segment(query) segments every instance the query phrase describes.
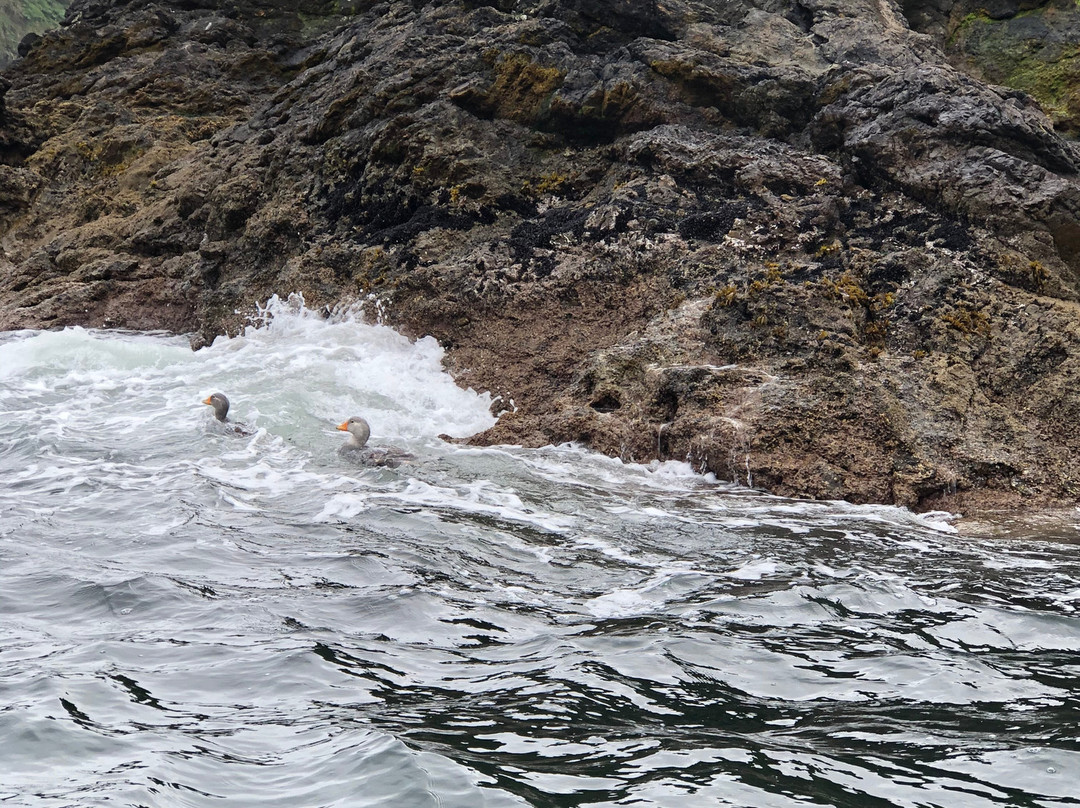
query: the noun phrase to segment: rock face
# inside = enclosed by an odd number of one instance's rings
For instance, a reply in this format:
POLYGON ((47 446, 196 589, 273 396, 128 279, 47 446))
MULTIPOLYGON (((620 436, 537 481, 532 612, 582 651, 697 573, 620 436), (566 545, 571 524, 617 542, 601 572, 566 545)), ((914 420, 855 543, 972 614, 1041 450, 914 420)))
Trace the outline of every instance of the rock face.
POLYGON ((965 0, 957 3, 911 3, 924 6, 911 12, 913 23, 938 36, 953 62, 974 75, 988 81, 1022 90, 1036 99, 1059 131, 1074 137, 1080 133, 1080 31, 1080 10, 1074 0, 997 0, 987 3, 965 0))
MULTIPOLYGON (((499 393, 508 412, 475 442, 547 443, 574 440, 630 460, 688 459, 703 470, 784 494, 957 510, 1075 502, 1080 491, 1080 217, 1080 154, 1029 95, 995 85, 948 48, 964 7, 946 0, 656 0, 326 1, 247 0, 140 3, 75 0, 62 30, 47 35, 6 72, 0 166, 0 327, 119 326, 197 332, 196 343, 241 325, 240 313, 274 293, 303 292, 310 306, 379 298, 387 320, 412 335, 432 334, 448 347, 448 366, 462 384, 499 393)), ((1027 2, 1047 23, 1070 14, 1065 4, 1027 2)))
POLYGON ((70 0, 0 0, 0 67, 8 65, 39 38, 40 33, 59 24, 70 0))

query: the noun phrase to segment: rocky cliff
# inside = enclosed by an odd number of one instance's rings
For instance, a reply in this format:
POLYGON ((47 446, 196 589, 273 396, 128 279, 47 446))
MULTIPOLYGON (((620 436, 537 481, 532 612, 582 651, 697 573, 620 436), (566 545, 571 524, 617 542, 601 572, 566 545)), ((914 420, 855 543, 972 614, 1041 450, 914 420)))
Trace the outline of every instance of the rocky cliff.
POLYGON ((20 44, 26 38, 26 46, 35 40, 37 35, 59 24, 70 0, 0 0, 0 67, 7 65, 17 57, 20 44))
POLYGON ((153 3, 74 0, 62 29, 46 35, 7 71, 0 137, 0 327, 132 327, 194 332, 196 344, 241 326, 244 312, 273 293, 301 292, 314 307, 378 299, 386 320, 409 333, 437 336, 460 383, 499 394, 507 413, 476 442, 546 443, 573 440, 636 461, 671 457, 778 493, 962 510, 1075 502, 1080 493, 1080 304, 1080 151, 1053 127, 1069 131, 1068 104, 989 82, 1016 81, 984 58, 994 28, 1036 18, 1068 40, 1079 18, 1074 2, 965 3, 943 0, 463 0, 459 2, 311 0, 300 14, 287 0, 179 0, 153 3))

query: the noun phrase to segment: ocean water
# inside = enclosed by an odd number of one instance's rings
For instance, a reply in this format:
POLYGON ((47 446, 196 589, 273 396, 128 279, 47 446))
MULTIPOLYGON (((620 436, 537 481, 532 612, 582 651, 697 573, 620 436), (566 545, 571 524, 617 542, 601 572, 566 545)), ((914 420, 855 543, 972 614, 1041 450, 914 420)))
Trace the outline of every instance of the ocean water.
POLYGON ((467 808, 525 806, 1079 806, 1080 800, 1080 545, 1070 519, 993 538, 960 533, 945 515, 777 498, 697 474, 684 463, 629 465, 570 446, 467 448, 438 438, 468 435, 493 424, 488 396, 461 389, 441 370, 439 347, 342 314, 326 319, 277 300, 247 333, 193 353, 182 336, 75 329, 0 334, 0 806, 360 806, 467 808), (374 445, 400 447, 414 456, 399 468, 363 467, 339 455, 337 424, 356 413, 371 421, 374 445), (214 391, 226 392, 249 437, 223 430, 200 401, 214 391))

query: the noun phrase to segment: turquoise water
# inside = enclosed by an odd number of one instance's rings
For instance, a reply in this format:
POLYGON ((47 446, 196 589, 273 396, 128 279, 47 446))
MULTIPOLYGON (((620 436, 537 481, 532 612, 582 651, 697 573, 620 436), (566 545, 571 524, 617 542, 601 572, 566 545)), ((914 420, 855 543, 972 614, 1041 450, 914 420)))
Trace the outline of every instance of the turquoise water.
POLYGON ((784 500, 697 475, 685 464, 628 465, 569 446, 540 449, 458 447, 437 436, 471 434, 492 424, 488 397, 458 388, 442 370, 440 348, 343 315, 324 320, 295 305, 274 303, 260 326, 195 353, 177 336, 75 330, 0 334, 0 804, 46 806, 796 806, 1080 806, 1080 560, 1072 526, 1007 540, 960 535, 943 515, 918 516, 896 509, 784 500), (356 413, 371 421, 374 445, 401 447, 415 458, 398 469, 363 467, 339 456, 337 424, 356 413), (200 400, 220 389, 253 436, 222 431, 200 400))

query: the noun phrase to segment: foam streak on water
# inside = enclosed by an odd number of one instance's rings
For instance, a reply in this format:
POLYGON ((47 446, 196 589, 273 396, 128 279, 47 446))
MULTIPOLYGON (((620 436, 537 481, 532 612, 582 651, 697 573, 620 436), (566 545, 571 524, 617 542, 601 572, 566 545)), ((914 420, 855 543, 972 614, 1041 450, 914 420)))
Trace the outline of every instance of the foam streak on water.
POLYGON ((0 334, 0 805, 459 806, 1080 806, 1080 570, 1075 543, 1046 540, 977 540, 957 535, 944 520, 891 509, 781 500, 698 476, 681 463, 631 466, 570 447, 478 449, 445 443, 439 434, 468 435, 492 424, 488 397, 458 388, 441 369, 440 347, 342 316, 327 320, 275 300, 261 326, 193 354, 182 337, 73 330, 0 334), (356 413, 371 421, 374 443, 407 449, 416 460, 397 469, 360 467, 339 456, 336 424, 356 413), (244 438, 221 430, 199 400, 220 389, 255 434, 244 438))

